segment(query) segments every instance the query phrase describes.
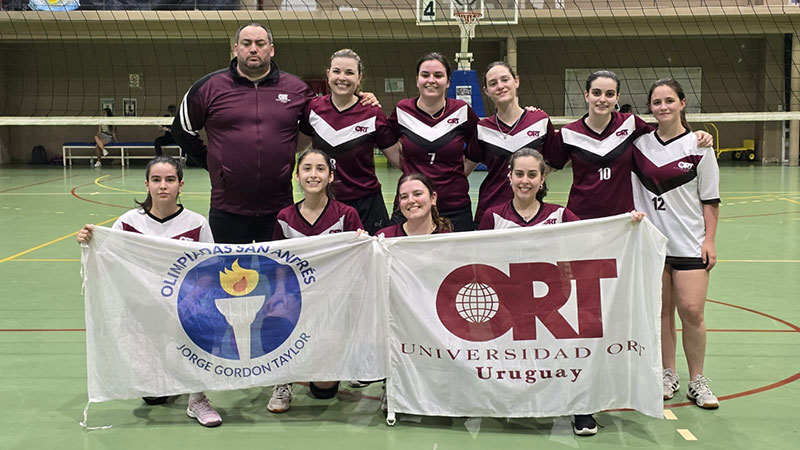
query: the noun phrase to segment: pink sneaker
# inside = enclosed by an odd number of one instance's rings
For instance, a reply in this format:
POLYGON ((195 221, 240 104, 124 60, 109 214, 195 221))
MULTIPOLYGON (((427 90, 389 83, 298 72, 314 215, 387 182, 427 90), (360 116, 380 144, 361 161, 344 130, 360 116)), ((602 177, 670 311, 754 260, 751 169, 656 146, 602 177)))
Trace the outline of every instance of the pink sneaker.
POLYGON ((187 409, 187 415, 191 418, 197 419, 200 424, 206 427, 214 427, 220 425, 222 421, 220 415, 211 406, 207 398, 202 394, 201 394, 194 399, 195 395, 191 395, 187 409))

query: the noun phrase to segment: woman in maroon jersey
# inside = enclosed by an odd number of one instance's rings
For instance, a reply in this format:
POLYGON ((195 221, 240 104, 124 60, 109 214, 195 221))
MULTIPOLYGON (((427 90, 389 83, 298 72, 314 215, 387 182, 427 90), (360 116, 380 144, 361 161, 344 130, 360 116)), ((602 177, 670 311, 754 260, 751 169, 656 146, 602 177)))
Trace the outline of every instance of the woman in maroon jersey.
POLYGON ((450 220, 440 215, 437 206, 437 195, 432 180, 426 176, 418 173, 405 175, 398 181, 397 194, 399 209, 406 221, 377 231, 376 237, 382 235, 388 238, 395 237, 444 233, 452 231, 452 224, 450 220))
POLYGON ((363 67, 360 56, 352 49, 341 49, 332 54, 326 73, 326 77, 331 94, 315 98, 308 102, 301 125, 301 130, 312 137, 313 148, 322 150, 330 156, 334 174, 333 190, 338 200, 356 209, 367 232, 373 233, 390 223, 374 164, 374 149, 379 147, 391 164, 400 169, 400 154, 399 145, 383 111, 377 106, 364 106, 359 100, 360 84, 363 79, 363 67))
POLYGON ((479 158, 474 160, 470 156, 466 161, 466 172, 470 173, 479 161, 487 165, 487 174, 480 186, 478 201, 475 217, 475 225, 479 224, 487 208, 506 204, 514 197, 508 182, 509 178, 509 157, 522 148, 541 149, 554 142, 554 130, 548 115, 543 110, 522 108, 518 101, 519 77, 506 61, 496 61, 489 64, 484 74, 484 91, 496 107, 496 114, 480 120, 477 127, 477 138, 479 146, 479 158))
POLYGON ((571 211, 559 205, 544 203, 543 198, 547 195, 547 190, 544 159, 538 151, 531 148, 522 148, 511 155, 509 162, 510 167, 507 182, 513 193, 513 199, 487 209, 480 223, 479 230, 512 228, 554 224, 579 220, 571 211))
MULTIPOLYGON (((469 191, 469 184, 464 169, 464 155, 478 159, 475 133, 478 117, 467 103, 461 100, 447 98, 446 94, 450 83, 451 69, 448 60, 439 53, 429 53, 419 59, 416 69, 419 97, 401 100, 389 118, 391 124, 402 145, 402 174, 420 173, 431 179, 438 194, 438 204, 442 216, 452 220, 454 231, 468 231, 474 229, 469 191)), ((393 221, 402 221, 402 215, 395 204, 393 221)))
MULTIPOLYGON (((321 150, 309 149, 300 154, 297 164, 296 177, 304 194, 304 199, 281 210, 278 214, 273 236, 275 240, 359 230, 362 225, 355 209, 336 200, 332 196, 331 184, 334 178, 330 157, 321 150)), ((293 397, 293 385, 289 383, 274 386, 272 395, 267 407, 270 412, 281 413, 288 411, 293 397)), ((339 381, 309 382, 309 389, 316 398, 327 399, 334 397, 338 391, 339 381)), ((273 323, 268 326, 262 326, 262 333, 281 327, 282 320, 281 313, 270 319, 273 323)), ((281 271, 275 284, 277 293, 282 289, 281 271)))

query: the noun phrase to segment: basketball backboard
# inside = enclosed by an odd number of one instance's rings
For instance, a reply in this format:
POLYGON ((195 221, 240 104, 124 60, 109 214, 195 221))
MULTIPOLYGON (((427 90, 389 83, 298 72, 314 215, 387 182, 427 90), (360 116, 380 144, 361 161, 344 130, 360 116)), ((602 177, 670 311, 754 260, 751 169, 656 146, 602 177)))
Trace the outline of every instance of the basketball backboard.
POLYGON ((480 24, 514 24, 518 22, 519 0, 416 0, 416 25, 457 25, 459 21, 454 14, 459 11, 473 11, 480 12, 482 16, 480 20, 480 24))

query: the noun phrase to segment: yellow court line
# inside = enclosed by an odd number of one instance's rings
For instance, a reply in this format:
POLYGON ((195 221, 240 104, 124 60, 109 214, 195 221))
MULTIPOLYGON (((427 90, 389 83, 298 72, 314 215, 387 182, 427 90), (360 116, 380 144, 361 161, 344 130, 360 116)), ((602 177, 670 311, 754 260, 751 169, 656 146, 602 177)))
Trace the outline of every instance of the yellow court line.
POLYGON ((667 420, 678 420, 675 414, 670 410, 664 410, 664 418, 667 420))
POLYGON ((699 440, 687 429, 677 429, 677 432, 687 441, 694 441, 699 440))
POLYGON ((46 259, 26 258, 19 258, 14 260, 14 262, 80 262, 80 259, 46 259))
POLYGON ((784 200, 792 203, 799 204, 800 206, 800 202, 790 199, 781 197, 780 200, 784 200))
POLYGON ((146 194, 146 192, 126 190, 127 189, 122 189, 109 186, 100 183, 100 179, 101 180, 104 178, 110 177, 110 175, 104 175, 99 177, 94 180, 94 184, 102 188, 121 192, 137 194, 146 194))
MULTIPOLYGON (((74 232, 69 234, 50 241, 46 243, 37 246, 0 260, 0 263, 2 263, 13 260, 21 256, 32 252, 55 243, 71 237, 76 236, 78 232, 74 232)), ((120 216, 118 216, 96 224, 97 225, 104 225, 111 222, 116 220, 120 216)))

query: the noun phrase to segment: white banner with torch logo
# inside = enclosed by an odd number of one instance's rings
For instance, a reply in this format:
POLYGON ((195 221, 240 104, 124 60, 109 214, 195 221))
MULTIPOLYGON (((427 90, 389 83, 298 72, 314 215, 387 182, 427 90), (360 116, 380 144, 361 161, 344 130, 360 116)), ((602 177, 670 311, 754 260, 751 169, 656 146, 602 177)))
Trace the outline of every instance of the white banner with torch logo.
POLYGON ((389 412, 453 416, 534 417, 592 413, 613 408, 632 408, 654 417, 663 417, 660 339, 660 287, 667 239, 648 221, 632 223, 628 214, 609 218, 533 228, 464 233, 384 240, 390 259, 390 370, 387 388, 389 412))
POLYGON ((227 390, 297 381, 318 381, 383 378, 386 374, 386 327, 376 325, 385 321, 387 302, 385 298, 386 273, 373 239, 357 238, 351 233, 246 245, 210 244, 165 239, 96 227, 91 245, 83 249, 82 260, 85 293, 87 341, 88 394, 91 402, 216 390, 227 390))

